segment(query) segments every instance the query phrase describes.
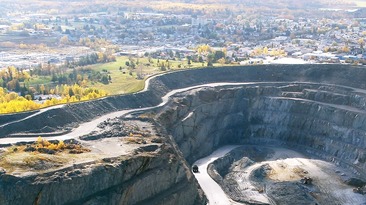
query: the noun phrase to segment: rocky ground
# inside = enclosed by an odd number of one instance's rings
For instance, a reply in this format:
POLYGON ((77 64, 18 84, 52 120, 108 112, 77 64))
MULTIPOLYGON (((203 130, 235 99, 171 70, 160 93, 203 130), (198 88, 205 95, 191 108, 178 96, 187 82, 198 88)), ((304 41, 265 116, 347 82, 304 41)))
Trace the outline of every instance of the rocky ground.
POLYGON ((113 118, 102 122, 90 134, 68 141, 49 141, 40 137, 37 143, 18 143, 14 145, 4 147, 0 149, 0 205, 41 204, 114 204, 137 205, 167 205, 206 204, 205 196, 199 189, 195 180, 184 160, 166 135, 150 120, 140 118, 126 119, 113 118), (77 147, 78 152, 66 148, 68 147, 77 147), (44 152, 40 150, 48 150, 44 152))
POLYGON ((105 200, 115 203, 130 204, 190 204, 205 203, 187 165, 210 154, 214 150, 226 144, 267 144, 292 147, 350 169, 345 171, 331 164, 305 157, 296 153, 261 147, 246 149, 246 153, 231 155, 230 161, 222 160, 212 175, 235 200, 255 204, 293 204, 297 202, 325 204, 356 204, 366 201, 356 179, 347 184, 358 184, 354 194, 352 186, 344 184, 344 178, 352 179, 350 173, 354 172, 365 178, 366 160, 366 86, 365 82, 366 70, 362 67, 341 66, 337 65, 272 66, 197 69, 183 72, 175 72, 149 79, 151 82, 144 91, 130 95, 112 96, 102 99, 52 108, 37 112, 0 116, 0 146, 5 147, 0 153, 1 168, 0 173, 0 204, 20 204, 18 195, 22 195, 22 200, 34 199, 24 204, 55 204, 63 202, 82 204, 91 200, 100 204, 108 204, 105 200), (9 143, 34 140, 40 135, 57 140, 75 139, 90 152, 75 154, 60 152, 53 154, 34 152, 19 152, 9 143), (133 118, 121 120, 113 117, 129 116, 130 112, 142 112, 154 109, 156 122, 133 118), (312 185, 302 184, 301 180, 304 176, 313 178, 312 185), (114 162, 108 159, 118 156, 114 162), (162 201, 170 197, 174 200, 162 201), (72 171, 59 171, 65 168, 72 171), (155 131, 156 126, 162 130, 155 131))
POLYGON ((118 118, 110 119, 99 124, 97 129, 92 132, 88 135, 80 137, 83 143, 87 145, 96 153, 102 153, 116 156, 130 153, 134 151, 145 150, 143 149, 154 151, 165 141, 157 132, 154 126, 151 122, 141 119, 122 120, 118 118))
POLYGON ((157 150, 161 146, 164 141, 162 137, 157 135, 154 125, 150 122, 136 119, 122 120, 118 118, 106 120, 99 124, 97 128, 89 134, 74 140, 67 140, 61 142, 67 145, 58 150, 57 145, 62 141, 57 141, 50 140, 49 142, 45 138, 41 139, 50 144, 54 143, 55 147, 38 146, 37 142, 19 143, 9 146, 5 146, 0 149, 0 165, 2 168, 2 172, 19 176, 26 174, 36 173, 55 170, 76 164, 95 161, 105 158, 114 157, 147 151, 152 152, 157 150), (78 150, 72 150, 66 149, 71 146, 73 147, 78 146, 78 150))
POLYGON ((244 146, 233 151, 224 157, 217 160, 209 166, 209 173, 223 188, 226 192, 233 200, 247 204, 275 204, 288 205, 297 204, 302 205, 317 204, 323 204, 362 205, 366 204, 366 195, 363 195, 362 187, 358 191, 356 187, 364 186, 366 184, 361 180, 356 178, 350 170, 346 170, 331 163, 316 159, 309 158, 295 151, 283 148, 266 147, 248 146, 244 146))

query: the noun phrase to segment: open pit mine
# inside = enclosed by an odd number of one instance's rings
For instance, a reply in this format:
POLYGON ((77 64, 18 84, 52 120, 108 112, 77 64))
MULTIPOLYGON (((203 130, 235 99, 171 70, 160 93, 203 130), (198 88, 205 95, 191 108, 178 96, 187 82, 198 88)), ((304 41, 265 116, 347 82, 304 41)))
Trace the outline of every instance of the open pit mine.
POLYGON ((366 205, 366 68, 344 65, 263 65, 261 66, 210 68, 171 72, 149 78, 143 91, 133 94, 113 96, 91 101, 53 107, 37 111, 0 116, 0 205, 47 204, 193 205, 215 204, 226 205, 250 204, 307 205, 366 205))

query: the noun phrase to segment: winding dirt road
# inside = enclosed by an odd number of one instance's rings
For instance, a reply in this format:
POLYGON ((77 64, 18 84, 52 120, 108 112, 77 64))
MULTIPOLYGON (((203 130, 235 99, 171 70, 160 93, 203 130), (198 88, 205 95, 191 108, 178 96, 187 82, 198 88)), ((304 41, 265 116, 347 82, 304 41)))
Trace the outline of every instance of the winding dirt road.
MULTIPOLYGON (((94 119, 88 122, 83 123, 69 133, 57 136, 51 137, 47 137, 47 139, 54 140, 59 140, 72 139, 88 134, 95 129, 96 129, 98 124, 110 118, 121 117, 131 113, 136 112, 148 110, 160 107, 166 104, 171 96, 179 93, 198 88, 210 87, 227 86, 255 85, 266 85, 275 84, 280 85, 286 83, 288 84, 290 82, 243 82, 239 83, 225 82, 219 83, 212 83, 193 86, 174 90, 170 91, 166 95, 162 97, 162 101, 159 105, 148 107, 127 110, 123 110, 109 113, 102 116, 94 119)), ((35 141, 37 137, 18 137, 14 138, 0 138, 0 144, 5 144, 21 142, 26 142, 35 141)), ((40 111, 25 118, 20 120, 18 120, 1 125, 0 124, 0 129, 6 129, 7 125, 19 122, 23 120, 28 119, 52 109, 60 108, 65 105, 59 105, 39 110, 40 111)), ((316 102, 322 104, 329 106, 336 107, 339 109, 344 109, 358 112, 361 110, 355 109, 352 110, 347 106, 336 105, 325 103, 316 102)), ((150 80, 154 78, 149 78, 145 83, 145 89, 139 92, 143 92, 149 89, 150 80)), ((344 86, 337 86, 345 88, 353 89, 353 92, 366 92, 366 91, 350 87, 344 86)), ((308 84, 316 84, 318 83, 304 82, 293 82, 291 83, 308 84)), ((322 84, 324 85, 335 86, 331 84, 322 84)), ((293 99, 296 100, 307 100, 305 99, 293 99)))
MULTIPOLYGON (((159 105, 148 107, 117 111, 106 114, 102 116, 81 124, 70 132, 66 134, 61 135, 52 137, 47 137, 47 139, 52 140, 61 140, 72 139, 88 134, 95 129, 96 129, 98 124, 110 118, 122 117, 134 112, 144 111, 160 107, 166 104, 171 96, 176 94, 198 88, 210 87, 227 86, 257 85, 278 85, 287 84, 290 82, 242 82, 238 83, 226 82, 222 82, 220 83, 211 83, 193 86, 174 90, 170 91, 166 95, 162 97, 162 101, 159 105)), ((11 137, 7 138, 0 138, 0 144, 5 144, 21 142, 28 142, 35 141, 37 137, 11 137)), ((0 124, 0 129, 6 129, 7 125, 19 122, 23 120, 27 119, 45 112, 45 111, 58 108, 65 105, 60 105, 43 109, 38 112, 20 120, 18 120, 1 125, 0 124)), ((142 92, 148 90, 151 78, 145 82, 145 88, 142 92)), ((355 92, 360 92, 360 90, 354 88, 343 86, 337 86, 351 89, 355 92)), ((316 84, 318 83, 304 82, 292 82, 290 83, 307 84, 316 84)), ((342 109, 348 109, 339 105, 338 104, 337 108, 342 109)), ((323 85, 336 86, 331 84, 321 84, 323 85)))
MULTIPOLYGON (((227 86, 257 85, 261 85, 278 84, 278 85, 292 83, 316 84, 318 83, 304 82, 246 82, 238 83, 222 82, 220 83, 212 83, 188 87, 174 90, 169 92, 164 96, 162 97, 162 101, 159 105, 148 107, 127 110, 123 110, 107 114, 94 119, 88 122, 80 124, 80 125, 69 133, 53 137, 47 137, 47 139, 63 140, 76 138, 88 134, 95 129, 96 129, 99 124, 109 118, 122 117, 134 112, 144 111, 164 106, 172 95, 198 88, 208 87, 227 86)), ((195 176, 209 200, 209 205, 236 205, 241 204, 231 200, 224 192, 220 186, 208 175, 207 170, 208 164, 221 157, 239 146, 226 146, 217 150, 210 155, 195 162, 199 167, 200 173, 196 173, 195 176)), ((0 138, 0 144, 6 144, 27 141, 36 141, 35 137, 25 137, 21 138, 0 138)), ((63 105, 44 109, 40 111, 21 120, 27 119, 51 109, 62 107, 63 105)), ((328 106, 335 106, 340 109, 351 109, 344 106, 321 103, 328 106)), ((149 83, 152 77, 145 82, 145 88, 141 93, 149 89, 149 83)), ((21 121, 20 119, 0 126, 3 130, 7 125, 21 121)), ((352 88, 354 92, 366 92, 363 90, 352 88)), ((341 86, 337 87, 351 88, 352 87, 341 86)), ((351 110, 355 111, 359 112, 359 110, 351 110)), ((330 84, 322 84, 325 85, 332 85, 330 84)), ((299 100, 298 98, 293 100, 299 100)))
MULTIPOLYGON (((286 82, 253 82, 237 83, 223 82, 221 83, 212 83, 188 87, 174 90, 169 92, 164 96, 162 97, 162 101, 159 105, 155 106, 140 108, 125 110, 118 111, 109 113, 94 119, 88 122, 83 123, 69 133, 57 136, 51 137, 47 137, 47 139, 52 140, 59 140, 74 139, 81 136, 88 134, 92 131, 97 128, 98 124, 108 119, 119 117, 122 117, 135 112, 145 111, 163 106, 168 102, 170 97, 175 94, 187 91, 198 88, 210 87, 227 86, 253 85, 261 85, 278 84, 282 84, 286 82)), ((21 142, 28 142, 35 141, 37 137, 14 137, 10 138, 0 138, 0 144, 5 144, 21 142)), ((22 120, 18 120, 13 122, 7 123, 8 124, 16 123, 22 120)), ((33 116, 41 113, 37 113, 25 118, 27 119, 33 116)), ((59 106, 55 107, 47 108, 45 109, 48 110, 54 108, 58 108, 59 106)), ((146 81, 146 87, 150 86, 149 85, 149 81, 146 81)), ((3 124, 0 128, 5 129, 3 124)), ((46 110, 41 110, 42 113, 46 110)))
MULTIPOLYGON (((274 155, 264 161, 256 162, 242 170, 235 180, 238 182, 238 185, 243 192, 242 194, 251 202, 255 203, 272 204, 279 204, 263 193, 259 193, 251 181, 250 176, 253 172, 265 164, 272 168, 270 179, 279 182, 287 182, 300 181, 301 177, 296 174, 295 170, 300 167, 307 172, 310 177, 314 180, 314 185, 316 191, 319 195, 316 199, 322 204, 360 205, 365 203, 366 197, 362 195, 353 192, 351 186, 348 186, 341 180, 340 175, 335 172, 335 170, 344 170, 336 165, 320 160, 310 159, 296 151, 284 148, 272 147, 268 147, 274 150, 274 155)), ((210 155, 199 160, 194 163, 198 166, 200 172, 194 174, 209 201, 209 205, 241 205, 242 203, 235 202, 229 198, 222 189, 209 175, 207 171, 208 165, 217 159, 224 156, 232 150, 238 147, 243 147, 234 145, 221 147, 210 155)))
POLYGON ((195 176, 208 199, 209 201, 208 205, 237 205, 242 204, 233 201, 229 198, 218 184, 211 178, 207 172, 207 166, 212 162, 228 153, 232 150, 238 147, 240 147, 239 146, 232 146, 225 146, 218 149, 210 155, 206 157, 202 158, 194 163, 195 164, 199 167, 199 173, 195 173, 195 176))

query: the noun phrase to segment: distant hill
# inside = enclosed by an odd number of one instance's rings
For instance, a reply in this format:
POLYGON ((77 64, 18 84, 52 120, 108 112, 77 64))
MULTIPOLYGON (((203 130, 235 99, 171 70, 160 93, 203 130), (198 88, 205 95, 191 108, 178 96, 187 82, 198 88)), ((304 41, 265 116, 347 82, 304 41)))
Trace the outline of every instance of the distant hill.
MULTIPOLYGON (((292 11, 296 11, 307 12, 313 10, 317 10, 320 8, 353 8, 357 5, 355 0, 152 0, 111 0, 107 1, 103 0, 1 0, 2 7, 6 8, 6 5, 11 5, 12 10, 22 9, 26 9, 29 11, 41 10, 46 11, 54 8, 59 13, 80 13, 100 11, 127 10, 156 11, 165 12, 184 13, 190 10, 190 13, 225 12, 229 11, 238 12, 248 11, 253 13, 262 11, 267 12, 271 12, 273 11, 278 13, 292 11)), ((366 1, 358 1, 359 2, 366 4, 366 1)), ((299 15, 303 15, 303 13, 299 13, 299 15)))
POLYGON ((192 3, 202 2, 203 3, 235 4, 244 4, 250 7, 258 7, 279 8, 301 9, 308 8, 318 8, 332 6, 337 6, 352 5, 351 1, 346 2, 344 1, 340 1, 334 0, 336 1, 326 0, 232 0, 197 0, 199 1, 191 0, 186 0, 186 2, 188 1, 192 3))
POLYGON ((278 7, 287 8, 294 8, 298 9, 309 8, 314 8, 329 7, 329 6, 333 7, 356 6, 355 0, 156 0, 154 1, 147 1, 152 3, 155 2, 174 2, 194 4, 235 4, 243 4, 247 6, 254 7, 269 7, 280 8, 278 7))

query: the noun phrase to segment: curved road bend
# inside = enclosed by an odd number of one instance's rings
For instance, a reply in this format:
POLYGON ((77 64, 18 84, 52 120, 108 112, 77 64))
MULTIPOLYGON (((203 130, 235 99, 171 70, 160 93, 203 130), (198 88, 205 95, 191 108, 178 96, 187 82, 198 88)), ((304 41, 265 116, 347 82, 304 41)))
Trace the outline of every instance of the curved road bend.
MULTIPOLYGON (((98 124, 110 118, 121 117, 134 112, 143 111, 160 107, 166 104, 171 96, 175 94, 198 88, 208 87, 227 86, 253 85, 258 85, 279 84, 290 83, 288 82, 241 82, 237 83, 227 82, 222 82, 218 83, 211 83, 193 86, 174 90, 170 91, 166 95, 162 97, 162 101, 159 105, 155 106, 140 108, 125 110, 118 111, 107 114, 94 119, 88 122, 83 123, 69 133, 57 136, 51 137, 47 137, 47 139, 54 140, 61 140, 72 139, 88 134, 95 129, 96 129, 98 124)), ((36 137, 19 137, 15 138, 0 138, 0 144, 5 144, 21 142, 28 142, 35 141, 36 137)), ((13 121, 1 126, 0 125, 0 129, 6 129, 6 125, 22 121, 23 120, 28 119, 46 111, 52 109, 64 106, 63 104, 58 106, 51 107, 43 109, 39 112, 20 120, 13 121)), ((143 91, 139 91, 142 92, 148 90, 151 78, 149 78, 145 83, 145 87, 143 91)), ((305 82, 293 82, 291 83, 317 84, 319 83, 305 82)), ((362 91, 366 93, 366 91, 354 88, 352 88, 354 92, 360 92, 362 91)), ((341 86, 337 86, 340 87, 350 88, 352 87, 341 86)), ((331 84, 321 84, 324 85, 333 85, 331 84)))
POLYGON ((208 175, 207 170, 208 165, 212 162, 228 153, 232 150, 241 146, 237 145, 232 145, 230 146, 225 146, 218 149, 208 156, 200 159, 193 164, 196 164, 199 168, 199 173, 194 173, 195 176, 208 199, 209 201, 208 205, 241 205, 241 203, 238 203, 233 201, 229 198, 218 184, 208 175))
MULTIPOLYGON (((200 85, 193 86, 179 89, 173 90, 169 92, 164 96, 162 97, 162 101, 159 105, 155 106, 140 108, 125 110, 118 111, 109 113, 94 119, 91 121, 80 124, 77 128, 73 129, 70 133, 52 137, 47 137, 47 139, 52 140, 61 140, 72 139, 88 134, 92 131, 97 128, 97 125, 109 118, 121 117, 131 113, 140 111, 144 111, 160 107, 166 104, 171 96, 179 93, 198 88, 208 87, 227 86, 232 86, 249 85, 260 84, 264 85, 271 84, 282 84, 285 82, 253 82, 235 83, 223 82, 221 83, 212 83, 200 85)), ((16 137, 12 138, 0 138, 0 144, 5 144, 21 142, 27 142, 36 141, 37 137, 16 137)), ((146 87, 148 87, 148 83, 147 81, 146 87)), ((16 121, 11 123, 14 123, 22 120, 16 121)), ((53 109, 51 107, 46 109, 53 109)), ((1 127, 0 127, 0 128, 5 129, 1 127)))

